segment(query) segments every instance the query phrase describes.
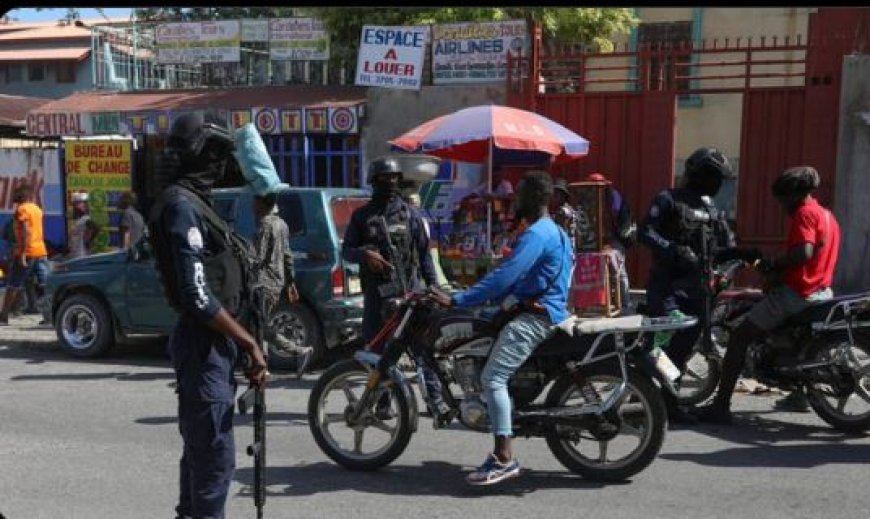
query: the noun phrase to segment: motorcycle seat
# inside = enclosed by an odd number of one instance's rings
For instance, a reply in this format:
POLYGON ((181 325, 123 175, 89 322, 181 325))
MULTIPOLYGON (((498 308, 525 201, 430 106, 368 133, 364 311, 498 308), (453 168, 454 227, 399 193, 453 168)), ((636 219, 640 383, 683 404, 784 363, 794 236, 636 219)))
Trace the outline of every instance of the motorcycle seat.
POLYGON ((864 292, 864 293, 844 295, 845 296, 838 296, 828 300, 816 302, 804 310, 789 318, 788 322, 793 325, 796 324, 806 324, 824 321, 827 317, 831 310, 835 305, 844 301, 855 300, 865 298, 870 298, 870 292, 864 292))
POLYGON ((585 334, 594 334, 618 332, 630 332, 637 331, 643 326, 643 315, 636 315, 613 318, 583 318, 572 316, 557 325, 557 327, 569 335, 574 337, 578 337, 585 334))

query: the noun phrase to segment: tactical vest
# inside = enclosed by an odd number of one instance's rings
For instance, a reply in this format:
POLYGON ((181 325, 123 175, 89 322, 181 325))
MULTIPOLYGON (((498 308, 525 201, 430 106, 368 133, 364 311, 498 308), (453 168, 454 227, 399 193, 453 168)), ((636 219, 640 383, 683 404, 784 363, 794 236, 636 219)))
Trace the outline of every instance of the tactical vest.
POLYGON ((163 211, 168 203, 184 196, 196 208, 207 228, 206 246, 203 250, 203 267, 207 283, 210 289, 229 313, 251 324, 254 310, 253 294, 249 291, 254 279, 255 253, 250 243, 243 237, 231 229, 209 205, 192 192, 180 186, 169 186, 160 194, 149 216, 149 239, 156 258, 156 264, 164 289, 165 295, 171 306, 182 315, 186 312, 178 297, 179 289, 172 254, 162 222, 163 211))
POLYGON ((405 268, 406 279, 411 282, 416 274, 419 264, 419 255, 415 249, 412 230, 411 209, 407 204, 400 202, 389 202, 384 213, 371 214, 366 222, 366 238, 368 242, 376 244, 382 256, 395 265, 396 259, 391 259, 381 225, 378 221, 382 215, 386 221, 389 232, 389 238, 400 256, 398 259, 405 268))

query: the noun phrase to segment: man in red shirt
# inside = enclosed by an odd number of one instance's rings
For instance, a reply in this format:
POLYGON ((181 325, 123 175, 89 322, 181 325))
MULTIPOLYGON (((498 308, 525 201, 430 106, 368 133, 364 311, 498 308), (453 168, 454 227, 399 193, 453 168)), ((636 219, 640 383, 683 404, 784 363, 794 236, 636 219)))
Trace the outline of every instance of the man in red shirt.
POLYGON ((743 366, 748 345, 785 322, 789 317, 800 312, 815 302, 833 298, 831 287, 841 239, 839 226, 832 212, 822 206, 809 194, 821 184, 817 171, 808 165, 786 169, 772 184, 773 195, 791 217, 791 226, 786 242, 786 253, 770 261, 768 270, 781 275, 782 283, 768 292, 765 298, 757 303, 729 339, 718 391, 713 403, 696 410, 697 417, 704 421, 725 424, 731 424, 730 402, 732 394, 743 366))

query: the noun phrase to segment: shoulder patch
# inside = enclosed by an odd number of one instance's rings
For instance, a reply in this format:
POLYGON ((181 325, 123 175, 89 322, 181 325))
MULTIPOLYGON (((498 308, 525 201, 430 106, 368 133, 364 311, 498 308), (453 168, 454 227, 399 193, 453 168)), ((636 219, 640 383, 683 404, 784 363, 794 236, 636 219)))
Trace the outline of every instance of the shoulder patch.
POLYGON ((202 249, 204 246, 203 238, 198 228, 196 227, 190 227, 187 233, 187 239, 188 243, 193 249, 198 250, 202 249))
POLYGON ((659 206, 657 204, 653 204, 650 209, 649 214, 649 216, 653 218, 657 218, 659 216, 660 212, 659 206))

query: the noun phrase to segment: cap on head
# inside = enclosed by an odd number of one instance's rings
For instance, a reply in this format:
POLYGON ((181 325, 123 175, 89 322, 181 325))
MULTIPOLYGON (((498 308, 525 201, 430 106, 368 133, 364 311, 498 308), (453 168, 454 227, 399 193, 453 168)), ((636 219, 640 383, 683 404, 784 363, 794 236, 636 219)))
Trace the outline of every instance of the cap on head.
POLYGON ((71 194, 71 203, 84 203, 88 202, 88 197, 89 199, 88 193, 84 192, 75 192, 71 194))

